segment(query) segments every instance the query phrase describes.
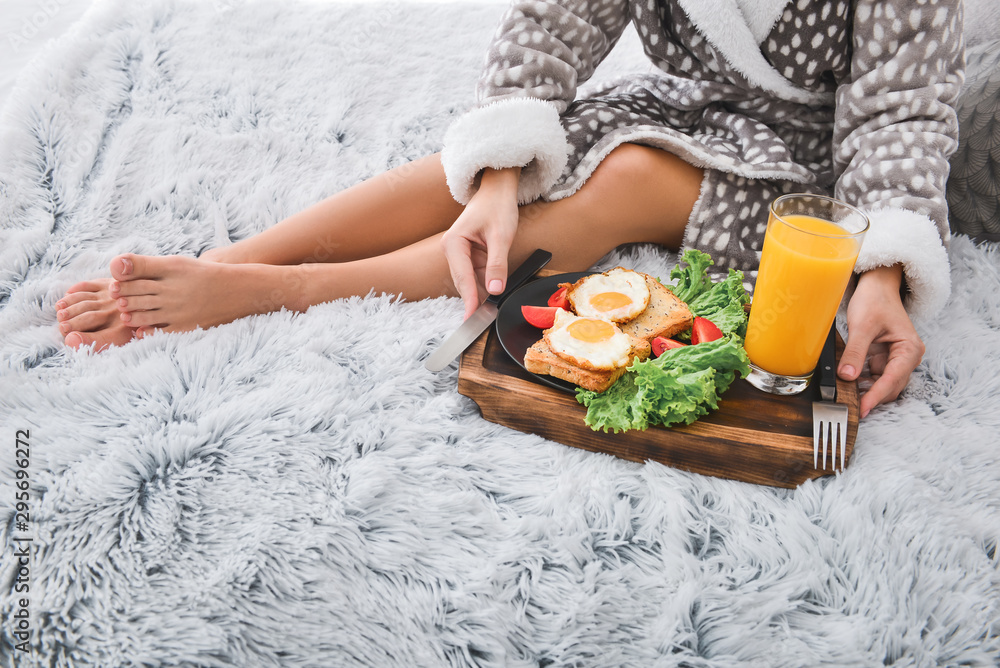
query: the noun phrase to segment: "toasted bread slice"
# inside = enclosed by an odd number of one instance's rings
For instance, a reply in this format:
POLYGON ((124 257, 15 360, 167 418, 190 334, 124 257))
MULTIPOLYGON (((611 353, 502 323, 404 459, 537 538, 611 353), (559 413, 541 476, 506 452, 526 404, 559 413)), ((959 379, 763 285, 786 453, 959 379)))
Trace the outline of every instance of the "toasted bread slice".
POLYGON ((693 323, 694 317, 687 305, 677 297, 665 286, 652 276, 643 273, 651 295, 649 305, 638 317, 619 325, 620 329, 630 335, 649 341, 658 336, 671 337, 690 328, 693 323))
POLYGON ((625 366, 611 371, 593 371, 576 366, 557 355, 542 338, 526 351, 524 359, 525 368, 530 372, 562 379, 583 388, 600 393, 605 391, 624 374, 627 367, 637 360, 643 360, 649 357, 651 350, 649 342, 637 337, 632 337, 633 349, 625 366))

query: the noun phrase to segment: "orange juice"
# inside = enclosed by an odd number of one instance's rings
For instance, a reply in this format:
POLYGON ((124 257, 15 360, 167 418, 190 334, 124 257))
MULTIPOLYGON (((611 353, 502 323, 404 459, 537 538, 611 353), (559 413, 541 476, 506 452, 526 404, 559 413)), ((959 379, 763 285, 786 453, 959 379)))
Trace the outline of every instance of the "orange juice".
POLYGON ((813 371, 849 280, 861 245, 861 237, 829 221, 808 215, 788 214, 777 217, 772 213, 768 224, 744 346, 752 363, 770 373, 785 376, 805 376, 813 371))

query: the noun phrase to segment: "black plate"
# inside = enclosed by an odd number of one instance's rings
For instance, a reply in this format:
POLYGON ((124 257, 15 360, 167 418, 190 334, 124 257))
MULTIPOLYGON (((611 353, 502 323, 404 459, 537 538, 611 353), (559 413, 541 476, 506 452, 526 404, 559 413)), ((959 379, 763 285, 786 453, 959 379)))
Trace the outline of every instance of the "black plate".
MULTIPOLYGON (((560 283, 572 283, 594 272, 577 272, 560 274, 538 278, 524 285, 504 300, 498 312, 496 323, 496 332, 501 345, 510 357, 524 369, 524 356, 527 350, 542 337, 542 331, 525 321, 521 311, 522 305, 547 306, 547 300, 557 290, 560 283)), ((572 394, 576 394, 576 386, 571 383, 549 376, 535 374, 528 372, 538 382, 572 394)))

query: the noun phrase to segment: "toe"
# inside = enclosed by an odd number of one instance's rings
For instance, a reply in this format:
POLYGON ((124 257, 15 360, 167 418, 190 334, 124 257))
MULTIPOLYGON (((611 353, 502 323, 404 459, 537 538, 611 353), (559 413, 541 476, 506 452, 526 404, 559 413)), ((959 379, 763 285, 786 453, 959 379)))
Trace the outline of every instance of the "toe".
POLYGON ((136 311, 132 312, 127 312, 119 314, 121 321, 131 328, 140 328, 149 327, 162 324, 162 314, 158 311, 136 311))
POLYGON ((101 300, 96 299, 80 301, 58 310, 56 315, 58 321, 68 321, 85 313, 103 310, 109 310, 115 307, 111 303, 101 300), (107 307, 102 309, 102 306, 107 307))
POLYGON ((114 278, 121 282, 127 282, 144 279, 158 280, 175 271, 178 265, 188 259, 180 256, 149 256, 128 253, 118 256, 110 264, 111 272, 114 278))
POLYGON ((116 302, 117 310, 123 313, 144 310, 152 310, 160 308, 162 299, 155 295, 137 295, 126 298, 121 296, 116 302))
POLYGON ((114 345, 124 345, 134 338, 132 330, 119 324, 96 332, 84 332, 74 331, 69 333, 64 340, 67 346, 76 349, 83 347, 93 346, 95 352, 100 352, 114 345))
POLYGON ((140 296, 157 295, 162 288, 160 282, 153 280, 140 279, 124 282, 114 282, 109 289, 110 294, 115 298, 117 304, 119 299, 124 297, 133 298, 140 296))
POLYGON ((84 334, 77 332, 71 332, 65 336, 64 343, 68 346, 75 349, 85 344, 86 346, 84 334))
POLYGON ((125 254, 115 258, 110 264, 111 272, 115 279, 123 283, 144 279, 158 281, 179 273, 190 271, 192 267, 206 264, 190 257, 174 255, 160 256, 151 256, 132 254, 125 254))
POLYGON ((114 278, 119 281, 127 281, 143 275, 141 271, 137 273, 136 268, 144 268, 145 263, 143 262, 144 256, 129 253, 118 256, 111 261, 110 266, 110 270, 114 278))
POLYGON ((95 352, 99 352, 109 347, 112 343, 104 340, 101 336, 97 334, 78 332, 74 331, 67 335, 64 340, 67 346, 76 349, 93 346, 95 352))
POLYGON ((103 329, 116 322, 115 312, 103 310, 101 311, 92 311, 86 312, 67 321, 60 323, 60 330, 67 332, 94 332, 103 329))
POLYGON ((83 302, 93 301, 99 299, 100 295, 95 292, 76 292, 71 294, 69 293, 56 303, 56 308, 62 310, 80 303, 83 302))
POLYGON ((71 295, 79 293, 97 293, 107 288, 110 279, 100 279, 98 280, 91 280, 79 282, 71 286, 66 293, 68 298, 71 295))

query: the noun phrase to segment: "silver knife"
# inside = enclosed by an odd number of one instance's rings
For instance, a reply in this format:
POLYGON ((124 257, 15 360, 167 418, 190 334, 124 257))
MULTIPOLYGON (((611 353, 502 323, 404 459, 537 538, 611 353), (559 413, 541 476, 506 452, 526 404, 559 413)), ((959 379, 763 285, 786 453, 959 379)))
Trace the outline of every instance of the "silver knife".
POLYGON ((454 332, 449 336, 435 352, 431 354, 425 362, 425 368, 434 372, 444 369, 487 329, 496 319, 500 304, 519 287, 548 263, 553 256, 549 251, 538 249, 509 276, 505 290, 500 295, 490 295, 482 305, 454 332))

